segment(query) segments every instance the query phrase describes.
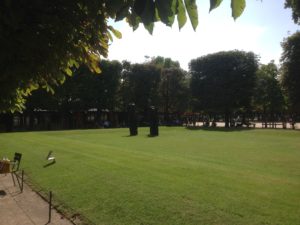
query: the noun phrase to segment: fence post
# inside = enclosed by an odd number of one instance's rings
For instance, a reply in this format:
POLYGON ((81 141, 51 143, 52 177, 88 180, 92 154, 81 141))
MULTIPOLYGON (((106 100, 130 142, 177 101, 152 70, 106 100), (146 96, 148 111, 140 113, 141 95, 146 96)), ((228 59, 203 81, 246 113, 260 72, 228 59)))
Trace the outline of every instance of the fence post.
POLYGON ((49 216, 48 223, 52 222, 51 221, 51 215, 52 201, 52 191, 50 191, 49 194, 49 216))

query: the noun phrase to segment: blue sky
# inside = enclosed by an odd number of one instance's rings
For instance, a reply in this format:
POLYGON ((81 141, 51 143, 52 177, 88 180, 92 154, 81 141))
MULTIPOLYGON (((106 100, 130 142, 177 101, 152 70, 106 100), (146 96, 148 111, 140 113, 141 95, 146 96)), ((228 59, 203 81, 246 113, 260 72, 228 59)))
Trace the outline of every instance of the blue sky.
POLYGON ((172 28, 166 26, 160 23, 156 23, 153 35, 151 35, 141 26, 135 32, 124 22, 119 22, 113 25, 122 32, 123 38, 119 40, 115 39, 111 45, 109 51, 109 59, 126 60, 133 62, 145 62, 145 56, 160 56, 169 57, 180 62, 181 68, 188 69, 188 64, 190 60, 210 53, 235 49, 248 51, 252 51, 260 56, 262 63, 267 63, 271 60, 275 60, 278 64, 282 50, 280 44, 284 38, 296 31, 299 27, 292 22, 290 9, 284 9, 284 0, 246 0, 247 5, 245 11, 235 22, 231 16, 230 0, 223 0, 221 6, 209 13, 209 0, 201 0, 197 1, 199 18, 199 23, 196 33, 192 28, 189 22, 179 31, 177 24, 175 22, 172 28))

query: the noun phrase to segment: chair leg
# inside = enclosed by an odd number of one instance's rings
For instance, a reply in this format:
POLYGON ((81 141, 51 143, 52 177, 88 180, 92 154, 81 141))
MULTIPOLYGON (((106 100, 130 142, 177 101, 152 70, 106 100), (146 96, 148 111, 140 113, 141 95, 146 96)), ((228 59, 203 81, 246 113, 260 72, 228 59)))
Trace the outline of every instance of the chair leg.
POLYGON ((14 185, 15 186, 16 186, 15 181, 13 174, 13 171, 11 174, 14 185))
POLYGON ((13 181, 15 187, 16 185, 15 179, 16 178, 19 188, 22 190, 22 184, 20 182, 18 175, 16 174, 16 170, 15 172, 11 172, 11 174, 13 181), (15 175, 15 178, 14 177, 15 175))
POLYGON ((15 172, 14 174, 16 177, 18 184, 21 190, 21 184, 18 176, 15 172))

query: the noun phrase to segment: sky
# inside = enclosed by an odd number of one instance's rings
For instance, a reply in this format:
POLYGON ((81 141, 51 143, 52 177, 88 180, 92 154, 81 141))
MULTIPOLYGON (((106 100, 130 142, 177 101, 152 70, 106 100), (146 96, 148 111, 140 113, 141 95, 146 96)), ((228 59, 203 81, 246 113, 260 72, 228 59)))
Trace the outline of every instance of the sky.
POLYGON ((242 15, 235 22, 231 15, 230 0, 223 0, 222 4, 216 9, 209 13, 209 0, 197 0, 198 9, 199 23, 196 31, 193 30, 189 20, 180 31, 176 22, 171 28, 161 23, 156 23, 153 34, 149 34, 142 25, 134 32, 132 30, 126 22, 117 22, 112 25, 122 33, 122 39, 114 39, 110 46, 108 59, 112 60, 115 59, 120 61, 125 60, 135 63, 145 62, 147 57, 163 56, 178 61, 183 69, 188 70, 188 64, 191 60, 207 54, 214 53, 220 51, 236 50, 252 51, 260 56, 260 62, 265 64, 273 60, 278 64, 280 59, 282 49, 280 44, 284 38, 298 30, 300 30, 300 26, 295 25, 292 20, 290 9, 284 9, 284 0, 246 0, 246 8, 242 15))

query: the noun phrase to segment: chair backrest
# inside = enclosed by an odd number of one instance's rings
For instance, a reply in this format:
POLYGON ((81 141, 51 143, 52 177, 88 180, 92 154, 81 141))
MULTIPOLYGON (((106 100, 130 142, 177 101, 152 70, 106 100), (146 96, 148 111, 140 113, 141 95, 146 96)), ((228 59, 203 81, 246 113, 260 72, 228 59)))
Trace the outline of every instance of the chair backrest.
POLYGON ((48 153, 47 158, 46 156, 46 160, 50 160, 48 159, 52 157, 52 153, 51 149, 48 153))
POLYGON ((15 171, 19 170, 20 163, 21 161, 22 155, 23 154, 19 153, 16 152, 14 156, 14 158, 13 162, 14 162, 12 170, 16 170, 15 171))

